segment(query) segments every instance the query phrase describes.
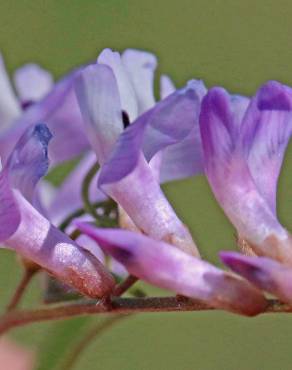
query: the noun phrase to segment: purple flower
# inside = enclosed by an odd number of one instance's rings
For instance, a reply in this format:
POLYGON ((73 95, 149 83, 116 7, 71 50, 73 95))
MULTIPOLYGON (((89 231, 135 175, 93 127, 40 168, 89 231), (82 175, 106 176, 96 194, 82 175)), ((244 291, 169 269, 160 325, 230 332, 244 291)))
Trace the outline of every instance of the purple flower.
POLYGON ((256 254, 268 256, 284 263, 292 265, 292 248, 291 237, 287 230, 279 223, 276 213, 276 190, 278 178, 285 150, 290 137, 292 125, 292 90, 277 82, 271 81, 262 86, 250 102, 245 98, 237 96, 230 96, 223 88, 212 88, 203 99, 200 118, 200 127, 204 152, 205 172, 216 198, 229 218, 236 228, 240 237, 245 240, 256 254))
POLYGON ((162 192, 160 188, 158 178, 162 162, 160 155, 166 147, 173 146, 186 139, 195 129, 199 134, 198 119, 201 98, 205 91, 203 84, 197 81, 191 81, 186 87, 175 92, 143 113, 144 109, 154 104, 152 86, 155 63, 152 55, 148 53, 135 51, 128 52, 122 56, 107 49, 100 54, 96 65, 92 65, 84 69, 76 81, 76 91, 88 136, 95 151, 98 160, 102 167, 98 182, 101 189, 117 201, 137 227, 143 232, 157 239, 161 239, 170 242, 194 255, 198 255, 195 245, 187 229, 178 218, 162 192), (125 55, 129 56, 125 66, 125 55), (138 84, 139 77, 144 84, 138 84))
POLYGON ((173 82, 169 76, 167 75, 162 75, 160 79, 160 95, 161 99, 163 99, 175 92, 176 88, 173 82))
POLYGON ((98 259, 75 243, 66 235, 56 228, 31 205, 35 187, 39 179, 47 172, 48 166, 47 146, 52 136, 46 125, 39 124, 33 127, 28 128, 18 142, 7 161, 0 175, 0 240, 2 244, 39 265, 59 279, 84 294, 94 298, 103 296, 110 293, 114 285, 113 279, 98 259))
POLYGON ((280 300, 288 303, 292 303, 292 286, 291 282, 292 276, 292 270, 290 266, 285 265, 266 257, 255 257, 245 256, 239 253, 233 252, 221 252, 220 256, 223 262, 235 272, 241 275, 253 284, 260 289, 268 292, 279 298, 280 300))
MULTIPOLYGON (((103 62, 111 67, 119 84, 127 92, 122 96, 126 96, 128 100, 124 99, 124 104, 134 117, 152 107, 155 103, 153 92, 153 84, 154 72, 157 63, 156 58, 153 54, 136 50, 128 49, 120 56, 106 49, 99 57, 99 61, 103 62)), ((152 158, 150 164, 155 175, 163 182, 188 177, 203 171, 201 142, 198 123, 198 119, 195 126, 185 139, 176 144, 173 144, 166 147, 152 158), (192 162, 188 158, 193 158, 192 162)), ((94 165, 95 157, 89 152, 67 178, 58 190, 50 199, 48 210, 48 214, 54 223, 58 223, 69 213, 82 206, 81 192, 82 180, 93 163, 94 165)), ((161 96, 164 97, 175 91, 175 87, 168 77, 162 75, 161 82, 161 96)), ((124 210, 119 205, 120 224, 128 228, 137 229, 134 224, 124 210)), ((91 199, 95 202, 105 199, 104 193, 91 186, 91 199)), ((200 95, 200 99, 205 94, 206 90, 202 82, 192 82, 197 85, 197 91, 200 95)), ((45 188, 47 195, 48 191, 48 186, 42 182, 41 189, 45 188)), ((151 141, 155 136, 155 130, 152 131, 151 141)), ((124 120, 127 119, 128 114, 124 111, 124 120)), ((96 183, 97 177, 92 183, 96 183)))
POLYGON ((46 121, 50 129, 54 136, 50 145, 51 161, 55 164, 72 158, 78 155, 89 147, 87 139, 82 129, 80 112, 72 85, 76 76, 80 72, 74 71, 55 84, 50 73, 44 70, 37 65, 33 64, 28 64, 18 69, 15 73, 13 78, 17 96, 15 95, 1 56, 0 57, 0 89, 1 93, 0 104, 0 119, 1 123, 0 132, 0 155, 4 164, 11 151, 26 128, 40 122, 46 121))
POLYGON ((99 229, 89 223, 77 222, 76 224, 81 231, 93 239, 101 246, 105 253, 109 254, 124 265, 131 274, 140 278, 149 283, 164 289, 168 289, 185 296, 192 298, 201 300, 215 307, 220 308, 247 315, 254 315, 262 311, 266 305, 266 301, 263 295, 249 283, 230 274, 222 271, 206 262, 190 255, 171 245, 161 241, 157 241, 139 233, 134 233, 129 231, 114 229, 99 229))
MULTIPOLYGON (((160 176, 160 182, 166 182, 181 179, 200 174, 204 172, 202 147, 201 138, 199 127, 199 108, 198 110, 198 115, 195 120, 193 128, 184 139, 175 144, 165 147, 161 153, 160 176)), ((169 77, 165 75, 162 75, 160 81, 160 97, 163 99, 174 93, 176 89, 173 83, 169 77)), ((199 80, 192 80, 191 83, 196 91, 200 103, 207 90, 203 82, 199 80)))

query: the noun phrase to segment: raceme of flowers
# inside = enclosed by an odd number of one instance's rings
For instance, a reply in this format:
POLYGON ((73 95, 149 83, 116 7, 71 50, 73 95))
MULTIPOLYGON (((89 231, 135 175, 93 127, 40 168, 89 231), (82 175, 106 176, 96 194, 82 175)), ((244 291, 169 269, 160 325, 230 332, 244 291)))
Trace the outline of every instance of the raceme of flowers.
POLYGON ((214 307, 253 316, 262 311, 268 303, 263 292, 268 292, 285 302, 292 303, 292 241, 290 233, 277 219, 276 206, 277 182, 286 148, 292 131, 292 89, 275 81, 264 83, 252 98, 231 94, 221 87, 206 88, 202 81, 190 80, 184 87, 177 89, 169 77, 164 75, 160 79, 160 101, 155 101, 153 87, 157 59, 152 53, 128 49, 121 54, 105 48, 95 62, 79 67, 55 83, 50 73, 32 63, 17 70, 11 82, 0 58, 0 153, 2 161, 2 170, 0 174, 0 238, 3 247, 13 249, 24 258, 41 267, 67 286, 86 296, 97 298, 109 296, 113 292, 117 277, 124 276, 125 271, 153 285, 170 290, 177 294, 202 301, 214 307), (161 189, 161 183, 189 177, 204 173, 218 202, 236 229, 242 254, 237 252, 220 252, 221 259, 233 272, 224 271, 201 259, 199 249, 187 227, 180 219, 161 189), (49 170, 70 159, 79 158, 78 164, 58 188, 54 188, 44 177, 49 170), (110 205, 114 200, 118 214, 118 219, 107 212, 109 223, 102 223, 106 218, 99 208, 99 204, 110 205), (83 210, 82 192, 90 173, 88 188, 89 204, 83 210))

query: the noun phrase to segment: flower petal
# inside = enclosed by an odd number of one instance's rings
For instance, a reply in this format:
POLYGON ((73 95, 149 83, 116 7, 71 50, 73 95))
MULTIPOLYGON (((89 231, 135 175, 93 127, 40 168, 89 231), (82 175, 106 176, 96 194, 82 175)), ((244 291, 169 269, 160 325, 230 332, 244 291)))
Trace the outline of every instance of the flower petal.
POLYGON ((53 201, 57 195, 58 191, 58 188, 53 185, 47 180, 43 178, 39 182, 36 188, 35 194, 32 205, 43 215, 51 221, 50 215, 48 211, 53 201))
MULTIPOLYGON (((121 180, 117 182, 109 183, 103 181, 101 172, 99 179, 99 185, 103 191, 115 200, 125 211, 139 229, 146 234, 158 240, 164 240, 175 245, 188 253, 195 255, 200 255, 189 232, 185 226, 177 216, 162 191, 157 180, 145 158, 141 154, 138 164, 132 172, 121 180)), ((119 161, 116 166, 112 166, 112 173, 119 172, 119 161)))
POLYGON ((10 237, 17 229, 21 220, 20 212, 16 202, 15 201, 14 196, 12 190, 10 186, 9 178, 7 172, 7 170, 3 170, 0 174, 0 241, 1 243, 10 237))
POLYGON ((98 242, 102 249, 124 265, 130 273, 148 282, 161 288, 168 289, 191 298, 202 300, 215 307, 221 308, 249 315, 254 315, 261 311, 265 306, 266 302, 262 294, 246 282, 239 279, 214 267, 208 263, 193 257, 166 243, 155 241, 141 234, 115 229, 98 229, 94 226, 86 223, 77 223, 78 228, 84 233, 98 242))
MULTIPOLYGON (((194 126, 185 139, 173 145, 168 146, 163 150, 160 168, 160 181, 163 182, 178 180, 200 174, 204 172, 202 145, 199 124, 199 114, 196 115, 194 126)), ((193 85, 199 98, 200 103, 207 90, 203 82, 199 80, 192 80, 193 85)))
POLYGON ((203 154, 200 132, 198 122, 185 139, 178 143, 167 147, 163 150, 160 167, 160 181, 163 183, 170 181, 178 180, 204 173, 203 154))
POLYGON ((123 129, 122 112, 117 82, 111 68, 105 65, 96 64, 86 67, 77 79, 75 85, 75 89, 80 107, 83 116, 87 131, 88 137, 97 155, 99 163, 102 163, 106 160, 115 142, 123 129))
MULTIPOLYGON (((109 172, 105 171, 102 179, 103 169, 100 175, 99 181, 99 185, 105 193, 109 195, 121 205, 132 219, 138 228, 158 238, 165 238, 174 244, 188 251, 189 253, 198 254, 196 247, 187 229, 177 217, 170 205, 164 196, 155 178, 151 169, 142 156, 138 163, 137 170, 133 175, 117 184, 115 180, 123 169, 120 165, 120 157, 116 158, 118 166, 115 166, 115 162, 109 166, 107 163, 103 163, 112 147, 112 141, 103 140, 109 134, 103 114, 98 122, 99 115, 94 123, 98 124, 94 128, 90 125, 92 132, 91 138, 96 137, 96 141, 93 142, 99 162, 103 164, 102 168, 109 169, 109 172), (142 190, 146 182, 148 186, 147 198, 142 190), (113 180, 111 176, 114 176, 114 184, 112 184, 113 180), (99 130, 96 136, 96 129, 99 130)), ((102 65, 90 66, 90 76, 83 80, 84 72, 78 80, 81 85, 77 86, 77 92, 83 112, 91 104, 97 100, 102 107, 106 106, 109 109, 101 111, 106 113, 115 107, 115 100, 118 100, 118 95, 114 77, 109 67, 102 65), (101 99, 92 98, 92 93, 84 98, 85 84, 91 84, 97 76, 104 83, 105 97, 101 99), (115 99, 108 99, 108 88, 112 84, 112 90, 117 98, 115 99), (96 72, 100 72, 99 76, 96 72)), ((88 122, 93 115, 85 112, 85 118, 88 122)), ((111 124, 113 120, 110 112, 111 119, 107 122, 111 124)))
POLYGON ((140 117, 122 133, 110 158, 105 165, 102 170, 100 178, 100 184, 104 183, 118 181, 132 172, 137 165, 142 148, 148 162, 159 151, 186 138, 195 125, 198 124, 197 119, 199 113, 200 103, 197 93, 197 86, 192 82, 185 88, 177 91, 164 100, 158 103, 150 110, 140 117), (113 166, 119 169, 117 171, 112 171, 113 166))
POLYGON ((48 155, 48 144, 52 137, 53 136, 45 124, 39 124, 28 129, 23 135, 18 142, 7 162, 6 168, 9 174, 10 183, 12 187, 20 190, 20 191, 28 200, 32 201, 35 186, 41 177, 44 176, 47 172, 49 164, 48 155))
POLYGON ((12 149, 23 133, 25 129, 40 122, 46 122, 54 137, 51 143, 50 157, 53 164, 58 163, 73 158, 89 147, 88 141, 83 131, 82 118, 73 88, 73 82, 79 72, 78 70, 71 73, 55 84, 53 90, 43 99, 39 102, 30 106, 14 123, 12 127, 0 137, 0 154, 4 164, 12 149))
POLYGON ((276 214, 276 194, 277 182, 286 148, 290 138, 292 130, 292 89, 275 81, 270 81, 261 87, 249 107, 241 128, 242 148, 247 158, 250 171, 259 191, 270 206, 272 211, 276 214))
POLYGON ((245 238, 258 254, 266 255, 292 264, 292 253, 291 242, 289 234, 280 224, 267 203, 258 191, 250 173, 242 151, 237 148, 238 136, 238 122, 234 122, 233 113, 231 107, 231 99, 225 90, 218 88, 213 88, 208 92, 207 96, 203 99, 200 118, 200 126, 204 152, 205 171, 215 196, 241 237, 245 238))
POLYGON ((23 104, 36 102, 45 97, 53 87, 54 83, 53 79, 52 74, 40 67, 39 65, 30 63, 32 64, 27 64, 16 70, 14 74, 14 81, 17 92, 20 99, 23 104))
POLYGON ((235 146, 232 139, 232 134, 233 126, 232 115, 230 108, 229 96, 225 90, 220 88, 212 88, 204 98, 202 104, 200 118, 200 127, 204 152, 206 170, 210 172, 218 166, 218 161, 225 163, 227 161, 235 146))
POLYGON ((176 88, 173 82, 169 76, 167 75, 162 75, 160 78, 160 98, 163 99, 170 95, 171 94, 176 90, 176 88))
POLYGON ((206 90, 204 84, 200 81, 191 80, 187 84, 185 88, 178 90, 165 99, 155 105, 151 114, 149 114, 146 126, 145 136, 143 142, 143 151, 148 161, 159 151, 170 145, 175 144, 186 138, 195 125, 198 125, 198 118, 200 110, 200 104, 202 96, 202 90, 206 90))
POLYGON ((122 61, 129 75, 135 91, 137 99, 138 109, 139 114, 141 114, 152 107, 155 103, 154 92, 154 73, 157 66, 157 59, 155 55, 151 53, 143 51, 132 49, 128 49, 123 52, 122 57, 122 61))
POLYGON ((104 49, 97 59, 98 63, 110 67, 113 72, 115 79, 116 79, 120 96, 122 110, 126 112, 130 119, 130 122, 133 122, 136 118, 138 114, 137 99, 134 88, 130 79, 130 77, 124 64, 119 53, 118 52, 114 52, 110 49, 104 49))
POLYGON ((0 132, 4 131, 8 127, 12 124, 13 120, 17 118, 20 115, 21 111, 18 101, 15 95, 7 72, 5 66, 3 58, 0 53, 0 89, 1 93, 0 104, 0 121, 1 123, 0 132))
POLYGON ((20 210, 21 216, 21 221, 17 230, 9 239, 5 241, 5 245, 14 250, 18 253, 41 266, 63 282, 73 287, 82 293, 93 298, 98 298, 110 293, 114 285, 114 281, 111 275, 99 261, 91 254, 81 247, 72 241, 69 237, 53 226, 26 201, 18 191, 14 191, 14 198, 20 210))
POLYGON ((231 107, 233 119, 238 128, 240 126, 249 106, 250 102, 250 98, 240 95, 231 95, 230 97, 231 103, 231 107))
POLYGON ((47 172, 48 166, 47 148, 51 135, 49 130, 45 125, 41 124, 29 129, 28 129, 18 142, 7 163, 0 175, 0 242, 4 241, 10 237, 17 229, 21 220, 20 212, 11 188, 19 189, 27 199, 32 200, 35 186, 39 179, 47 172))
POLYGON ((271 259, 264 257, 254 257, 246 256, 233 252, 221 252, 220 257, 223 262, 235 272, 241 275, 259 288, 268 292, 276 296, 285 302, 292 303, 292 286, 291 282, 292 278, 292 269, 271 259))
POLYGON ((67 94, 64 98, 63 102, 61 101, 58 108, 47 118, 46 122, 53 135, 52 141, 50 145, 50 156, 52 165, 58 164, 71 159, 75 158, 83 153, 90 148, 88 139, 84 131, 83 120, 73 86, 71 84, 71 87, 67 94))

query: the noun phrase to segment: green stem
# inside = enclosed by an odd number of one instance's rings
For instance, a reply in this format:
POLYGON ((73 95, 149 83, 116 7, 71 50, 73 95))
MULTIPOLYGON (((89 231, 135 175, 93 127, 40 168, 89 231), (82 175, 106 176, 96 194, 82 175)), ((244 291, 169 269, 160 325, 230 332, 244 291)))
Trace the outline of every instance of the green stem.
POLYGON ((138 278, 132 275, 129 275, 126 279, 116 286, 114 291, 113 294, 115 296, 120 296, 122 295, 138 281, 138 278))
MULTIPOLYGON (((87 211, 83 208, 79 208, 74 211, 67 216, 66 217, 61 223, 59 227, 60 231, 65 231, 66 229, 73 220, 78 217, 83 216, 86 212, 87 211)), ((103 208, 105 211, 106 217, 113 210, 115 210, 116 206, 114 202, 110 199, 106 200, 92 203, 92 207, 95 209, 99 208, 103 208)), ((102 216, 99 216, 99 220, 103 218, 102 216)))
POLYGON ((99 215, 97 214, 96 209, 92 203, 91 205, 90 198, 90 185, 99 168, 99 164, 96 162, 90 169, 84 179, 82 186, 82 197, 85 211, 90 214, 95 218, 93 219, 99 219, 99 215))

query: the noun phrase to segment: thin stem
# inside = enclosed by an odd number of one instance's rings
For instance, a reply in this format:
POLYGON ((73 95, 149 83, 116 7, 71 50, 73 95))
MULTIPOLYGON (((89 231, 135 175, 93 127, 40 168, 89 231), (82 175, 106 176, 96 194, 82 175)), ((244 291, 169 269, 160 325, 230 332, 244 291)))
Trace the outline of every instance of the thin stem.
POLYGON ((106 319, 106 320, 101 323, 99 323, 91 328, 81 340, 73 349, 65 361, 64 365, 61 370, 71 370, 74 366, 81 355, 90 343, 98 336, 100 336, 118 322, 130 315, 118 315, 106 319))
MULTIPOLYGON (((61 231, 65 231, 65 230, 74 219, 83 215, 87 212, 86 211, 84 208, 78 208, 67 216, 66 217, 60 224, 59 228, 61 231)), ((109 212, 110 212, 110 210, 114 209, 114 204, 112 200, 110 199, 108 199, 104 201, 100 201, 92 203, 92 207, 95 209, 101 207, 105 209, 109 212)))
POLYGON ((0 335, 15 327, 22 326, 32 323, 37 322, 65 319, 72 317, 84 315, 90 315, 106 313, 111 314, 128 314, 142 312, 164 312, 185 311, 212 310, 213 308, 200 302, 186 299, 184 300, 179 300, 175 297, 161 297, 129 298, 122 298, 118 297, 112 299, 110 307, 106 301, 105 304, 96 304, 96 301, 79 301, 75 303, 71 303, 58 305, 53 305, 49 307, 43 307, 33 310, 14 311, 4 314, 0 320, 0 335))
POLYGON ((25 268, 21 279, 10 301, 7 306, 7 312, 14 310, 16 308, 24 294, 26 289, 30 282, 32 278, 36 272, 37 271, 25 268))
POLYGON ((71 239, 75 241, 81 234, 80 230, 76 229, 72 231, 69 236, 71 239))
POLYGON ((84 205, 84 209, 96 219, 99 219, 99 216, 96 211, 95 207, 91 204, 90 199, 90 190, 89 192, 91 182, 96 174, 99 168, 99 164, 96 162, 90 169, 84 179, 82 186, 82 197, 84 205))
POLYGON ((129 275, 128 277, 115 287, 115 289, 113 293, 114 296, 120 296, 124 293, 138 281, 138 278, 132 275, 129 275))
MULTIPOLYGON (((0 335, 16 327, 23 326, 31 323, 54 320, 65 319, 72 317, 84 315, 90 315, 106 313, 111 314, 126 314, 146 312, 178 312, 191 311, 214 310, 214 308, 199 301, 186 298, 182 300, 175 297, 156 297, 134 298, 122 298, 118 297, 112 299, 111 307, 107 304, 97 304, 93 301, 84 301, 68 304, 56 305, 49 307, 43 307, 33 310, 12 311, 5 314, 0 318, 0 335)), ((292 306, 287 304, 282 303, 277 300, 269 300, 268 304, 262 313, 292 313, 292 306)))
POLYGON ((67 216, 61 223, 59 227, 59 228, 61 231, 65 231, 66 229, 72 221, 76 218, 80 217, 85 214, 85 212, 84 208, 79 208, 67 216))

